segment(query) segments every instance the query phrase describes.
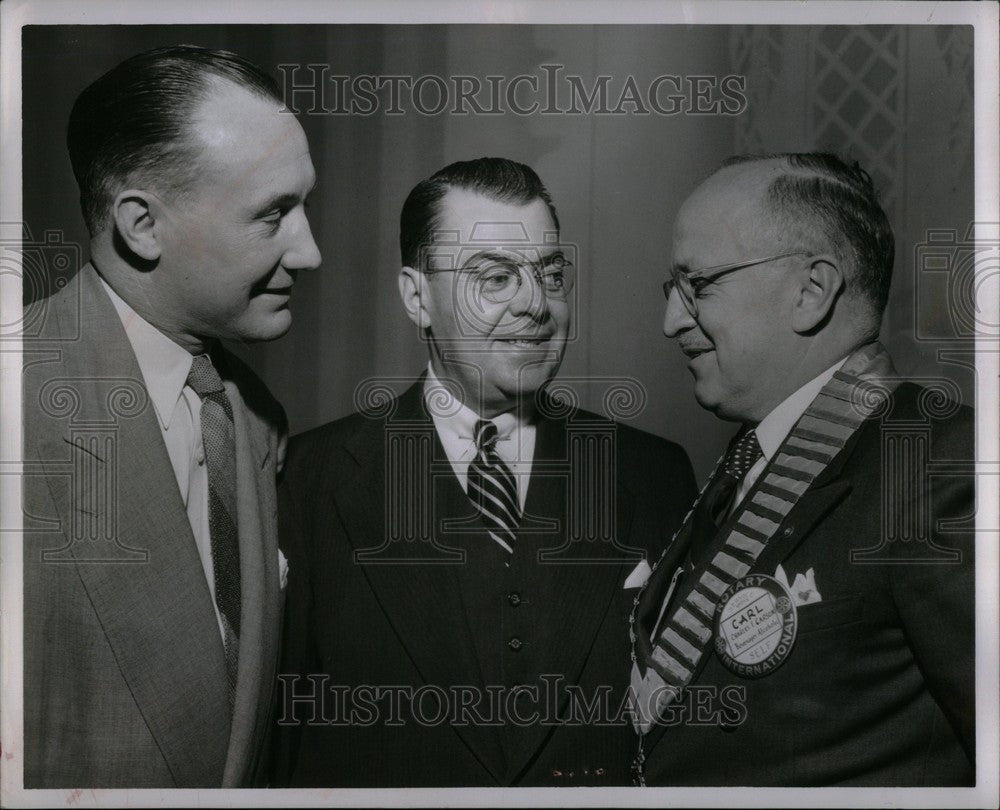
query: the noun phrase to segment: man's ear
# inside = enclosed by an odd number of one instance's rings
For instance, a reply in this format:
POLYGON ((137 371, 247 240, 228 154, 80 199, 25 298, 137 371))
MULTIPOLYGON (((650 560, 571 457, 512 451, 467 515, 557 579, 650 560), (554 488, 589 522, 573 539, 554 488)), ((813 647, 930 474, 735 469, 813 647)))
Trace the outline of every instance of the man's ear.
POLYGON ((424 295, 426 288, 426 278, 420 271, 408 266, 403 266, 400 271, 398 279, 399 292, 404 307, 410 319, 421 329, 428 329, 431 325, 431 319, 425 304, 424 295))
POLYGON ((132 189, 119 192, 113 203, 112 212, 116 228, 122 240, 134 254, 147 261, 155 261, 160 258, 162 247, 157 229, 161 209, 159 201, 156 197, 145 191, 132 189))
POLYGON ((832 255, 825 254, 810 257, 809 264, 802 268, 797 275, 799 283, 792 319, 792 327, 798 333, 803 334, 811 332, 823 323, 833 310, 836 301, 844 286, 845 281, 839 261, 832 255))

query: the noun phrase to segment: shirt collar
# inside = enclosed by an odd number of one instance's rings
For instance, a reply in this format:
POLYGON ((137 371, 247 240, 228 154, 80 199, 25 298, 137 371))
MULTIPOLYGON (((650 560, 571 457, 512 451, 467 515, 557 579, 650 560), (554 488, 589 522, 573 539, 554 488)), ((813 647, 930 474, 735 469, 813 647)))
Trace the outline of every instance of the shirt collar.
MULTIPOLYGON (((476 423, 482 418, 464 403, 460 401, 440 382, 429 362, 423 392, 427 408, 440 435, 450 440, 474 442, 476 423)), ((497 427, 499 440, 502 441, 510 437, 518 426, 515 409, 495 416, 492 420, 497 427)))
POLYGON ((192 355, 137 314, 101 277, 101 282, 117 312, 136 357, 162 430, 168 430, 175 408, 184 388, 193 360, 192 355))
POLYGON ((801 387, 783 401, 760 422, 755 429, 756 434, 765 459, 769 462, 793 427, 822 389, 846 360, 846 356, 801 387))

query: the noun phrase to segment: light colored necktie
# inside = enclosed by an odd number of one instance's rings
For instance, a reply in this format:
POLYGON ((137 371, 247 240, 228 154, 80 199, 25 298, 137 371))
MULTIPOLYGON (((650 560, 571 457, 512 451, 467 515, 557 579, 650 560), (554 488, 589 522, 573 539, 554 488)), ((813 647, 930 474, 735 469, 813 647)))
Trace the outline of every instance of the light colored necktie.
POLYGON ((498 433, 496 424, 489 420, 478 420, 475 429, 476 455, 468 467, 468 495, 478 511, 492 538, 510 554, 514 553, 516 533, 521 517, 516 480, 495 449, 498 433))
POLYGON ((202 400, 200 415, 203 448, 207 462, 209 493, 209 517, 216 603, 222 618, 230 709, 234 707, 238 666, 241 602, 240 560, 237 527, 235 433, 232 406, 225 392, 221 378, 207 355, 194 357, 187 383, 202 400))

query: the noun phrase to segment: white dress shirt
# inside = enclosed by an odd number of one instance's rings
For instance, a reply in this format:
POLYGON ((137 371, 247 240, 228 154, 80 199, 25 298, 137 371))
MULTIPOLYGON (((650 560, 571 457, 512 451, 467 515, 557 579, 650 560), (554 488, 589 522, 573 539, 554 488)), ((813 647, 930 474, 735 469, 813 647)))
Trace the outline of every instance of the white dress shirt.
POLYGON ((142 318, 101 278, 102 283, 118 314, 135 355, 151 400, 193 534, 223 638, 224 630, 216 602, 208 503, 208 474, 202 440, 200 417, 201 399, 186 383, 193 361, 191 354, 142 318))
MULTIPOLYGON (((474 432, 476 423, 481 417, 454 397, 439 381, 429 363, 424 389, 425 402, 446 455, 463 490, 467 491, 468 468, 477 451, 474 432)), ((496 452, 510 470, 517 483, 520 508, 523 513, 531 472, 536 430, 535 425, 523 420, 519 420, 515 411, 509 411, 492 418, 498 429, 496 452)))
POLYGON ((763 455, 748 471, 739 484, 730 513, 740 503, 756 482, 762 472, 796 423, 822 389, 846 360, 846 356, 840 360, 797 390, 783 401, 756 426, 755 430, 763 455))

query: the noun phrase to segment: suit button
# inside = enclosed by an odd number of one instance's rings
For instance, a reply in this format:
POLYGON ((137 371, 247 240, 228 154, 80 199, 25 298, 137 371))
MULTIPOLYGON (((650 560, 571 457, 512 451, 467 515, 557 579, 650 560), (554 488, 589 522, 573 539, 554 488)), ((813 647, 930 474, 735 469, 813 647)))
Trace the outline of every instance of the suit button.
POLYGON ((508 646, 512 651, 517 652, 523 647, 523 642, 519 638, 515 636, 510 638, 507 643, 508 646))
POLYGON ((782 534, 785 537, 789 537, 793 534, 795 526, 791 525, 788 525, 783 529, 782 534))
POLYGON ((522 601, 520 594, 515 591, 508 594, 507 598, 510 605, 516 607, 520 605, 522 601))

